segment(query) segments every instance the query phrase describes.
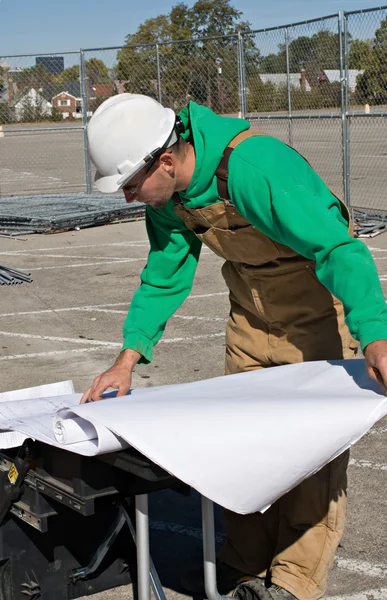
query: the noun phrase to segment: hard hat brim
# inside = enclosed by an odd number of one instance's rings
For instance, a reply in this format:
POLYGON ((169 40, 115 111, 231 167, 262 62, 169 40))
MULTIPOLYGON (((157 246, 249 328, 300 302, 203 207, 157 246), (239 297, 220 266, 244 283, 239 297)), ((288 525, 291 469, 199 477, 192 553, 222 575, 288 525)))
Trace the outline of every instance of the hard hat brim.
POLYGON ((113 193, 119 191, 142 169, 147 165, 142 161, 137 166, 128 173, 123 175, 118 173, 110 176, 105 176, 97 171, 95 175, 94 182, 97 189, 103 193, 113 193))
POLYGON ((122 176, 119 174, 108 176, 104 176, 97 171, 94 180, 95 186, 97 190, 103 193, 113 193, 119 191, 121 187, 118 183, 122 176))

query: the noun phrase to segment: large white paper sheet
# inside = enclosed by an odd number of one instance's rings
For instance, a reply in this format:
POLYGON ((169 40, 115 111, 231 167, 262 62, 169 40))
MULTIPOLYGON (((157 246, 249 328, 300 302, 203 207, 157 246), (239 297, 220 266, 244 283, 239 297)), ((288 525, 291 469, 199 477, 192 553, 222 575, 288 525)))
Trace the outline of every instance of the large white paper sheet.
MULTIPOLYGON (((381 387, 369 379, 364 360, 326 361, 290 365, 186 384, 133 390, 131 395, 84 405, 77 405, 80 395, 67 396, 68 408, 61 408, 53 415, 54 405, 50 406, 53 434, 44 433, 44 441, 58 446, 60 435, 74 435, 75 442, 61 447, 81 454, 90 455, 124 447, 125 443, 132 445, 153 461, 215 502, 235 512, 248 513, 264 510, 282 495, 349 447, 365 434, 374 423, 387 414, 387 400, 381 387)), ((42 415, 29 425, 37 432, 44 419, 42 415)), ((25 434, 27 425, 18 421, 25 434)), ((13 427, 8 419, 7 428, 13 427)))

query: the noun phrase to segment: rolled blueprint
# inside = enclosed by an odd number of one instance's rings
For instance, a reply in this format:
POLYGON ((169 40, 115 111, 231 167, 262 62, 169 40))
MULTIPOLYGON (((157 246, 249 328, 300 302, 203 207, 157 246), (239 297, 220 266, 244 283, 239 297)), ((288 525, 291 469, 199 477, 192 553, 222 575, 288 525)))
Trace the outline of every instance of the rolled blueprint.
POLYGON ((95 439, 98 437, 95 427, 88 421, 79 417, 77 417, 72 419, 64 420, 59 419, 54 422, 54 432, 56 440, 60 443, 66 445, 82 442, 95 439))

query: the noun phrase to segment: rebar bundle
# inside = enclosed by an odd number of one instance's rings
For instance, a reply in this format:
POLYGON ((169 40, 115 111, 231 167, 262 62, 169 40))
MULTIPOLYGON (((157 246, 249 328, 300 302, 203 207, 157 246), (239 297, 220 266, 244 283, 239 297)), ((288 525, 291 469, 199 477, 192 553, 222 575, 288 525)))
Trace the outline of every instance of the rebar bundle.
POLYGON ((0 264, 0 285, 15 285, 25 283, 30 283, 34 280, 30 277, 31 273, 23 270, 20 270, 0 264))

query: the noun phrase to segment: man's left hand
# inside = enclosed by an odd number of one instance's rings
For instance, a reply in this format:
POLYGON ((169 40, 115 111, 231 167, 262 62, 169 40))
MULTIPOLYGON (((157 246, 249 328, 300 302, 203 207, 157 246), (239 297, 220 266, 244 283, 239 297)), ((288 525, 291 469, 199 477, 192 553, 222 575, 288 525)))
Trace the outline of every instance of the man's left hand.
POLYGON ((378 340, 367 345, 364 351, 364 355, 366 360, 369 376, 383 385, 387 391, 387 340, 378 340))

